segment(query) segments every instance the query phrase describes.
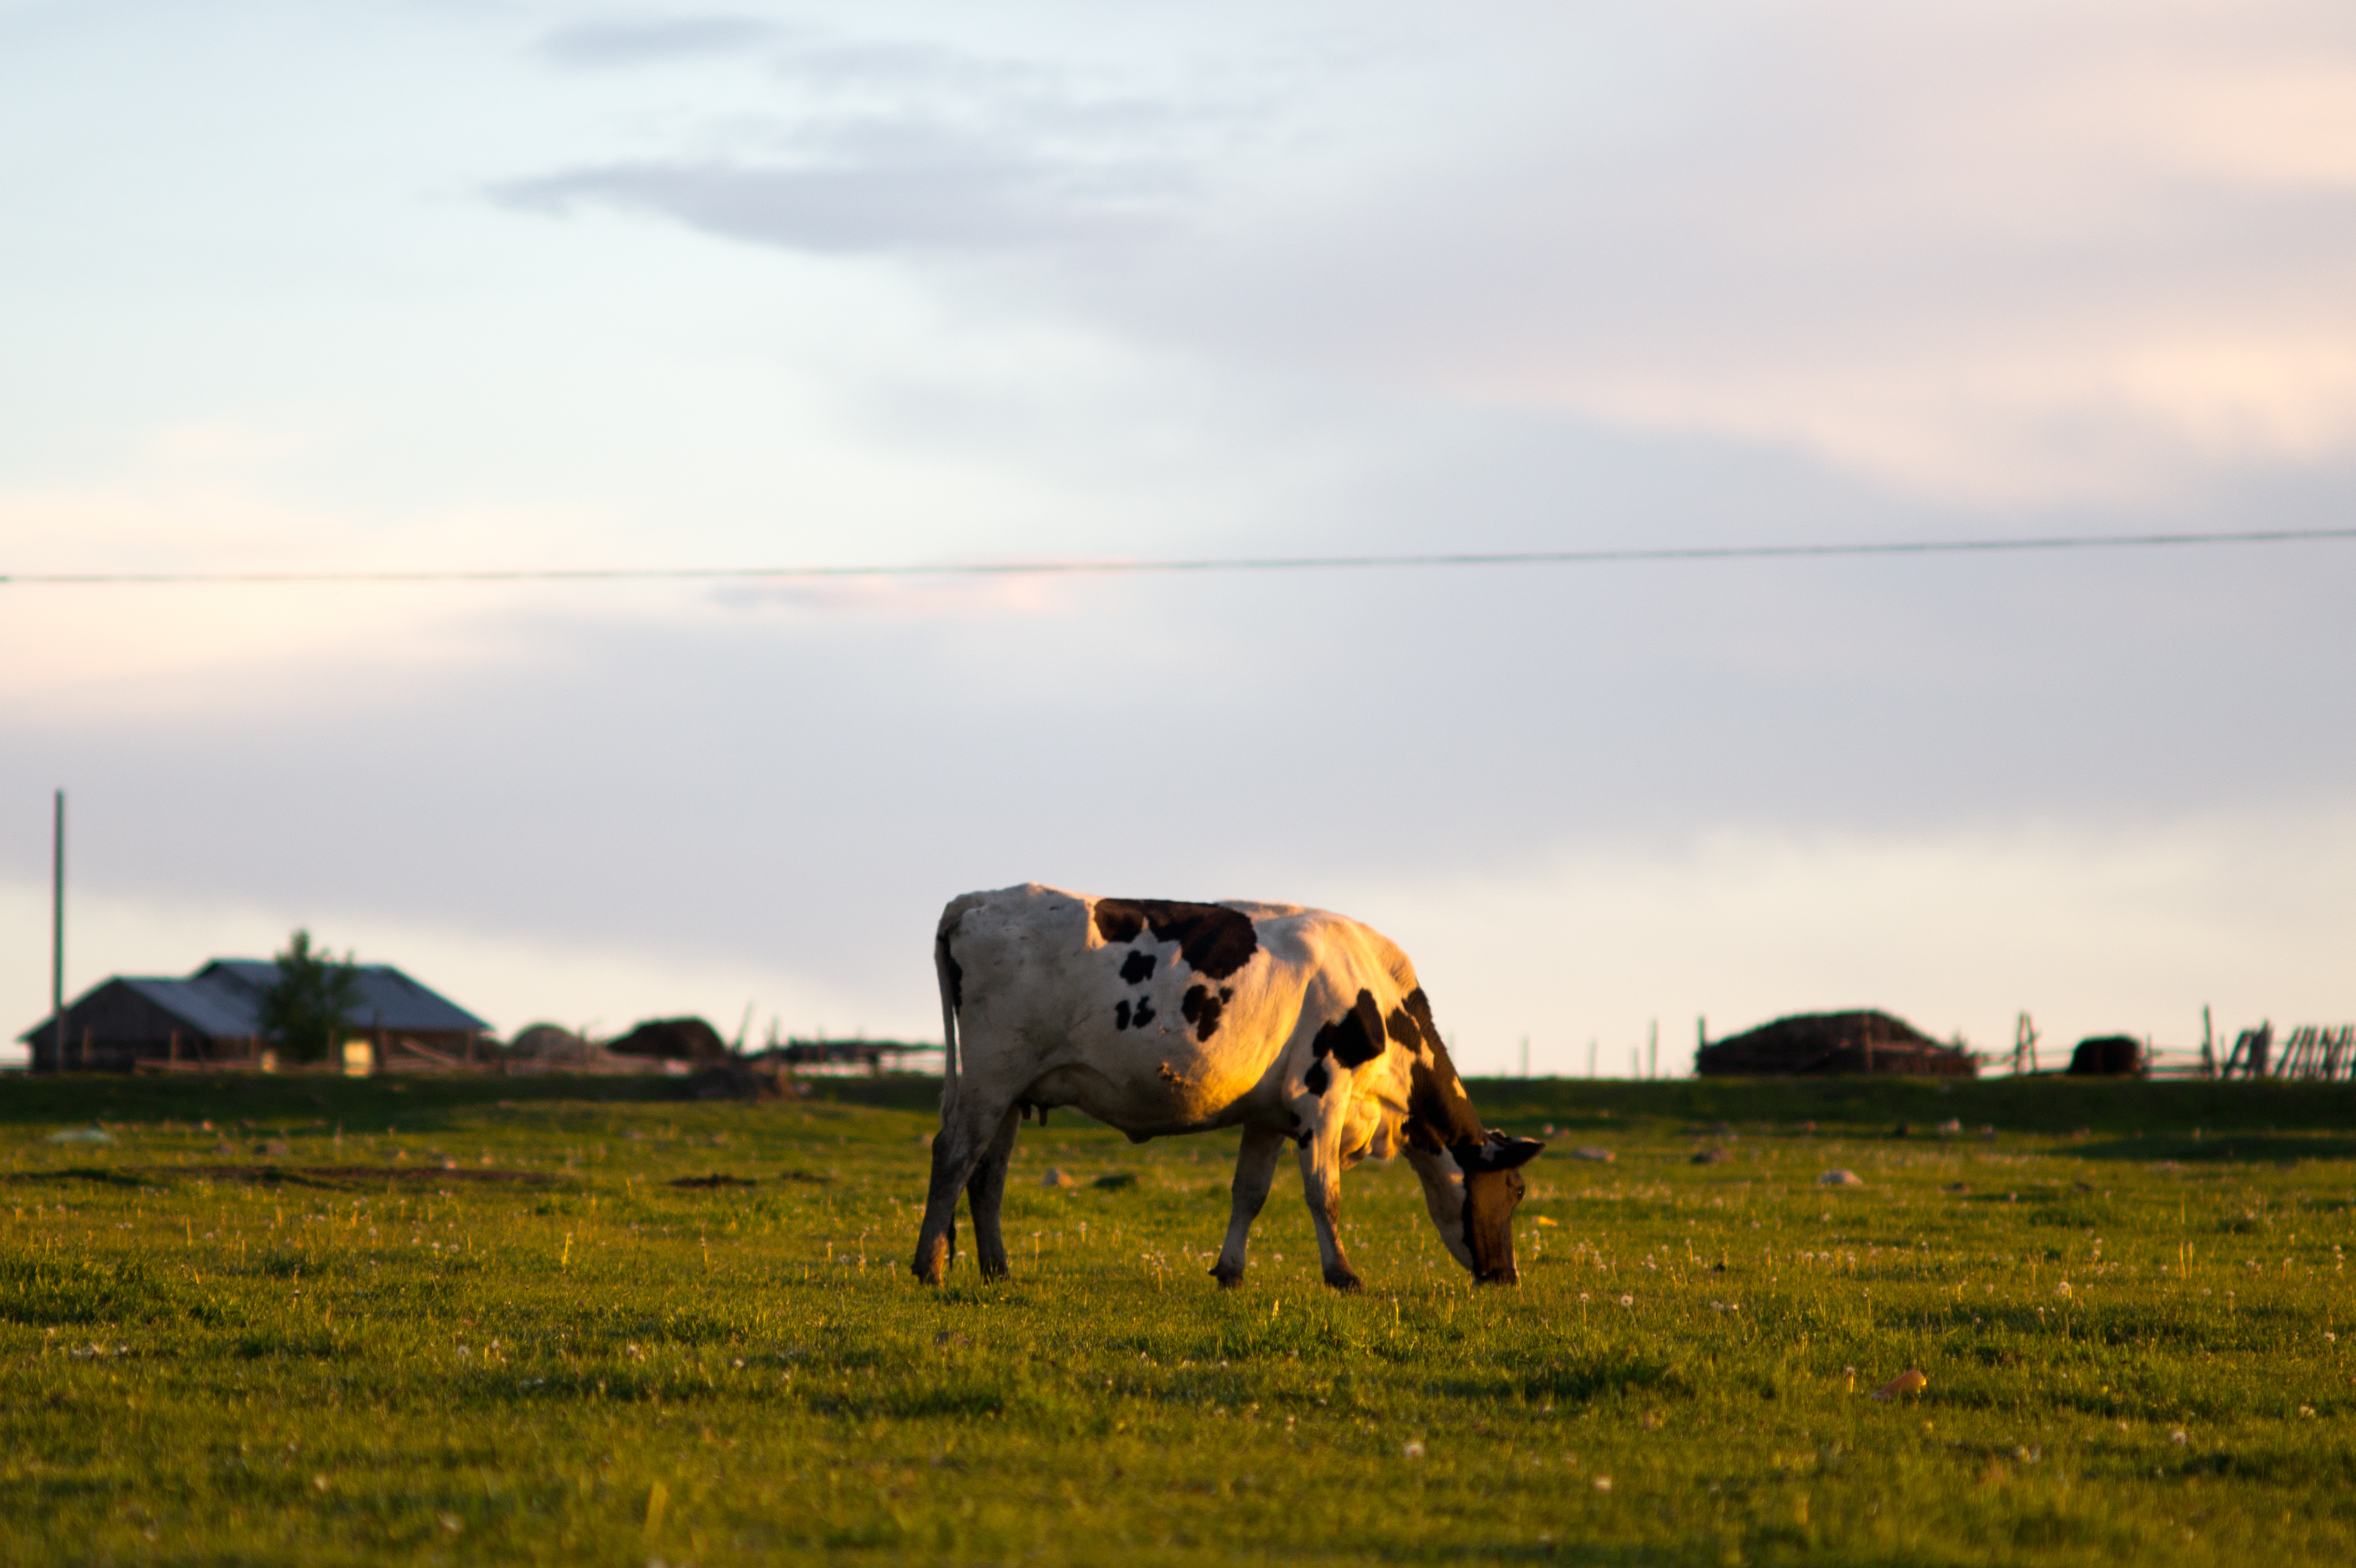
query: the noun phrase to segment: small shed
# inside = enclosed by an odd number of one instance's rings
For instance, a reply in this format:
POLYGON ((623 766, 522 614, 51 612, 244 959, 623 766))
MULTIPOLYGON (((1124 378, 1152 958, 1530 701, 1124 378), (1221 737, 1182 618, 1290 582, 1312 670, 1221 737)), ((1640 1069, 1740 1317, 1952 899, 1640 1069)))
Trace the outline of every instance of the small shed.
MULTIPOLYGON (((53 1019, 46 1019, 18 1037, 31 1048, 33 1071, 76 1069, 130 1071, 145 1064, 239 1064, 256 1060, 272 1043, 261 1022, 262 1004, 279 975, 271 960, 213 960, 187 977, 112 977, 75 999, 66 1012, 62 1056, 53 1019)), ((403 1047, 455 1060, 473 1058, 490 1026, 389 964, 355 965, 361 1000, 345 1014, 345 1026, 356 1036, 367 1035, 382 1051, 403 1047)))

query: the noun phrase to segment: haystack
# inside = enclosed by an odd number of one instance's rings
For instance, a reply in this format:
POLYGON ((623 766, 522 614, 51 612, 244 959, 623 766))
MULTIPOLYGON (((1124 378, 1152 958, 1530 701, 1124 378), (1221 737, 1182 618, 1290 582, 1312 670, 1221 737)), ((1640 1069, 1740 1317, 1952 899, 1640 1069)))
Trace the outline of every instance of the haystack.
POLYGON ((626 1035, 607 1043, 606 1049, 616 1054, 701 1065, 725 1063, 734 1056, 715 1029, 701 1017, 687 1017, 641 1021, 626 1035))
POLYGON ((1695 1069, 1701 1076, 1885 1073, 1976 1076, 1977 1060, 1961 1047, 1939 1044, 1901 1019, 1876 1010, 1790 1015, 1699 1048, 1695 1069))

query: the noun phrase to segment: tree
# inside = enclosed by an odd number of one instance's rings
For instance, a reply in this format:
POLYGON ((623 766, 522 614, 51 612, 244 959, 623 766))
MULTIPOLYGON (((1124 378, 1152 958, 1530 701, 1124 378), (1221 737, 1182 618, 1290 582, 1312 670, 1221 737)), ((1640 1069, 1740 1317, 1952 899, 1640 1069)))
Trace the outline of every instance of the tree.
POLYGON ((279 978, 263 998, 261 1015, 262 1025, 292 1059, 308 1061, 325 1058, 333 1047, 337 1034, 362 1000, 359 976, 349 951, 339 963, 327 950, 313 950, 307 929, 294 929, 287 950, 274 956, 279 978))

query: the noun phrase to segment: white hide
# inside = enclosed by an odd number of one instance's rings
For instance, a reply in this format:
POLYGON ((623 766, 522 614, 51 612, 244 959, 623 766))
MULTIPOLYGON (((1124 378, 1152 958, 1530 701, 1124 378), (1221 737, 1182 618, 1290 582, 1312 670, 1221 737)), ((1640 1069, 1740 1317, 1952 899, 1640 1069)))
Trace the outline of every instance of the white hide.
MULTIPOLYGON (((1355 1285, 1335 1228, 1340 1171, 1362 1158, 1409 1154, 1451 1254, 1479 1273, 1467 1239, 1464 1169, 1429 1132, 1408 1145, 1419 1067, 1427 1122, 1434 1098, 1457 1105, 1455 1134, 1481 1137, 1442 1047, 1409 1021, 1423 1006, 1412 965, 1397 945, 1357 920, 1297 906, 1242 902, 1173 907, 1095 897, 1028 885, 956 898, 942 914, 937 949, 950 1047, 932 1191, 916 1270, 936 1280, 948 1262, 958 1186, 969 1186, 984 1272, 1003 1273, 995 1202, 1018 1118, 1026 1108, 1073 1107, 1138 1139, 1233 1126, 1244 1129, 1229 1232, 1215 1273, 1226 1284, 1241 1279, 1246 1239, 1286 1141, 1296 1144, 1329 1283, 1355 1285), (1253 950, 1230 973, 1202 972, 1187 952, 1215 972, 1237 957, 1233 940, 1224 954, 1147 924, 1126 940, 1121 912, 1169 908, 1228 910, 1248 920, 1253 950), (1337 1020, 1362 1062, 1347 1065, 1332 1049, 1337 1020), (1217 1018, 1206 1029, 1204 1009, 1215 997, 1217 1018)), ((1502 1277, 1512 1278, 1508 1232, 1502 1277)), ((1197 919, 1196 934, 1222 924, 1197 919)))

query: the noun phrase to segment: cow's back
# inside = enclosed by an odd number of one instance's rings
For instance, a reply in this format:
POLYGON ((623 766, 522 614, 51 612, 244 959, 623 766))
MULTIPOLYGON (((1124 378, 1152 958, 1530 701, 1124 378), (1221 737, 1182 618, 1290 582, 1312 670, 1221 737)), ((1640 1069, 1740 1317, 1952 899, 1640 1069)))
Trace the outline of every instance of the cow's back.
POLYGON ((1413 969, 1396 945, 1356 920, 1301 906, 1234 901, 1205 906, 1097 897, 1033 884, 956 898, 945 908, 940 927, 945 984, 956 993, 962 1071, 1012 1100, 1073 1106, 1130 1131, 1176 1131, 1279 1113, 1280 1063, 1308 1007, 1322 1010, 1310 1027, 1370 988, 1386 1012, 1415 986, 1413 969))

